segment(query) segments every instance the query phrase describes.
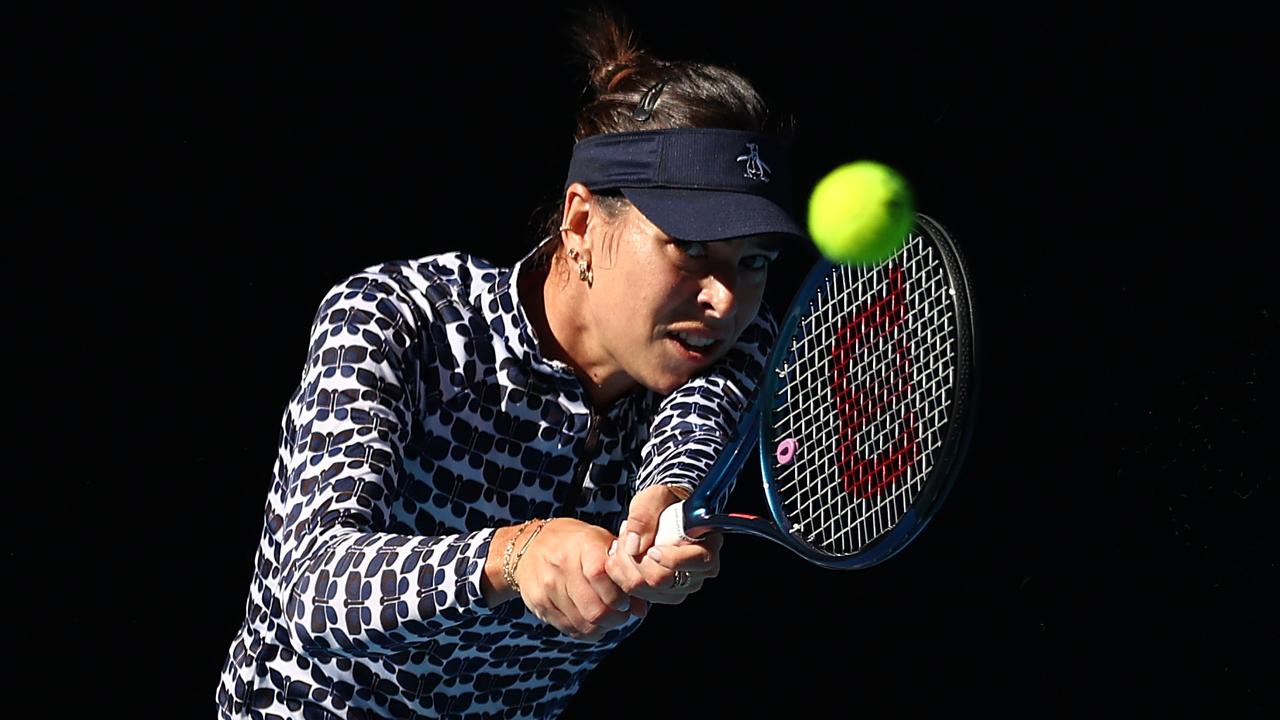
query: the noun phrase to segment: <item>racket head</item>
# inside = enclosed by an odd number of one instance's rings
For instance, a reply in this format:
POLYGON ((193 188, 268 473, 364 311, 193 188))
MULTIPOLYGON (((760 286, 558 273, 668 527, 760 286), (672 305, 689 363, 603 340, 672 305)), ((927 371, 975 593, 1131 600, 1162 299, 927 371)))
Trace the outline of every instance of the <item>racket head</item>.
POLYGON ((781 325, 767 375, 761 382, 759 448, 764 491, 781 541, 808 560, 832 568, 857 569, 883 562, 911 542, 935 515, 954 483, 972 432, 977 371, 975 326, 970 276, 962 255, 946 230, 933 219, 920 213, 901 251, 883 263, 863 267, 820 261, 808 276, 781 325))

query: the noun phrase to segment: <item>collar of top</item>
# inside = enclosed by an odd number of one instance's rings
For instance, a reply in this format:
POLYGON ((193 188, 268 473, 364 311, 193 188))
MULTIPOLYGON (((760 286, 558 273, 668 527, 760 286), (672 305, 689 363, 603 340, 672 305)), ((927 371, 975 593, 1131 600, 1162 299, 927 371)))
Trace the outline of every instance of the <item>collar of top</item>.
MULTIPOLYGON (((482 286, 479 299, 481 305, 486 311, 491 330, 502 336, 508 346, 521 357, 525 358, 532 368, 547 374, 567 379, 577 379, 572 368, 565 364, 543 356, 519 296, 518 282, 528 263, 537 251, 535 249, 518 262, 508 271, 499 272, 495 280, 482 286)), ((554 236, 548 236, 539 245, 559 240, 554 236)))
MULTIPOLYGON (((536 248, 507 271, 501 271, 494 279, 481 287, 477 301, 484 312, 490 327, 521 360, 519 364, 537 374, 540 379, 551 382, 564 393, 570 409, 578 415, 580 420, 592 414, 589 397, 571 366, 543 355, 519 295, 519 279, 537 252, 536 248)), ((630 417, 636 403, 649 395, 643 391, 627 395, 601 415, 613 423, 605 433, 613 436, 620 432, 628 432, 632 421, 630 417)), ((553 235, 546 238, 538 245, 559 242, 559 238, 553 235)), ((528 388, 527 382, 517 384, 528 388)), ((585 431, 585 425, 580 430, 585 431)))

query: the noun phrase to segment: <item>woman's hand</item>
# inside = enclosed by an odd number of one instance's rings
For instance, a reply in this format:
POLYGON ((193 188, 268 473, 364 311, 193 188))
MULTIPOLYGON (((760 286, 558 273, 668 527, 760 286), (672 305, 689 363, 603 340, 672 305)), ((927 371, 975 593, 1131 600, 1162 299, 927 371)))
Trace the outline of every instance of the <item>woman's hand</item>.
POLYGON ((631 502, 628 519, 621 526, 617 545, 608 557, 605 568, 612 583, 633 597, 662 604, 679 604, 690 594, 700 589, 705 579, 718 575, 720 563, 719 556, 724 537, 719 533, 710 533, 695 543, 682 542, 675 545, 652 546, 659 518, 665 508, 685 498, 668 486, 654 485, 637 494, 631 502))
MULTIPOLYGON (((531 542, 515 569, 515 578, 526 606, 539 618, 575 639, 597 641, 608 631, 621 625, 632 615, 643 617, 648 608, 643 601, 628 597, 610 577, 605 568, 608 549, 616 538, 607 530, 570 518, 558 518, 548 522, 531 542)), ((513 554, 518 553, 535 525, 525 531, 526 537, 516 537, 513 554)))

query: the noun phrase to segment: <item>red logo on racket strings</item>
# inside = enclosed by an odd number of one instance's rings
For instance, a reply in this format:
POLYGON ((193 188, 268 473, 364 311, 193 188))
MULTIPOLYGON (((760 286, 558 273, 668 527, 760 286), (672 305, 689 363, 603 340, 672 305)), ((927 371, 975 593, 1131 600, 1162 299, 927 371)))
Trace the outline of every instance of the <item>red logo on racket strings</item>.
POLYGON ((888 293, 856 312, 840 329, 832 352, 834 389, 839 421, 838 467, 845 490, 861 499, 871 497, 896 481, 918 458, 918 438, 914 415, 904 402, 911 386, 910 355, 905 333, 897 332, 906 316, 903 270, 892 266, 888 271, 888 293), (874 457, 861 457, 857 449, 857 436, 870 424, 893 413, 899 414, 899 435, 874 457), (859 379, 850 377, 849 368, 876 350, 876 344, 890 343, 892 360, 881 377, 859 379))

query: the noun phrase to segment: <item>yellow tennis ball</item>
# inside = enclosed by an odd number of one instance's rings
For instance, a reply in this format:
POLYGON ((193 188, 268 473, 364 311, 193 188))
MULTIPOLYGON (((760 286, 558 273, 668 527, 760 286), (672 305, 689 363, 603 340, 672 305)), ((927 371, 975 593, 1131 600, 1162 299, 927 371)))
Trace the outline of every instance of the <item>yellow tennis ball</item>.
POLYGON ((819 181, 810 196, 808 212, 809 233, 817 248, 832 261, 844 263, 872 264, 891 258, 902 246, 914 222, 914 203, 909 185, 901 175, 885 165, 870 160, 862 160, 838 166, 819 181))

